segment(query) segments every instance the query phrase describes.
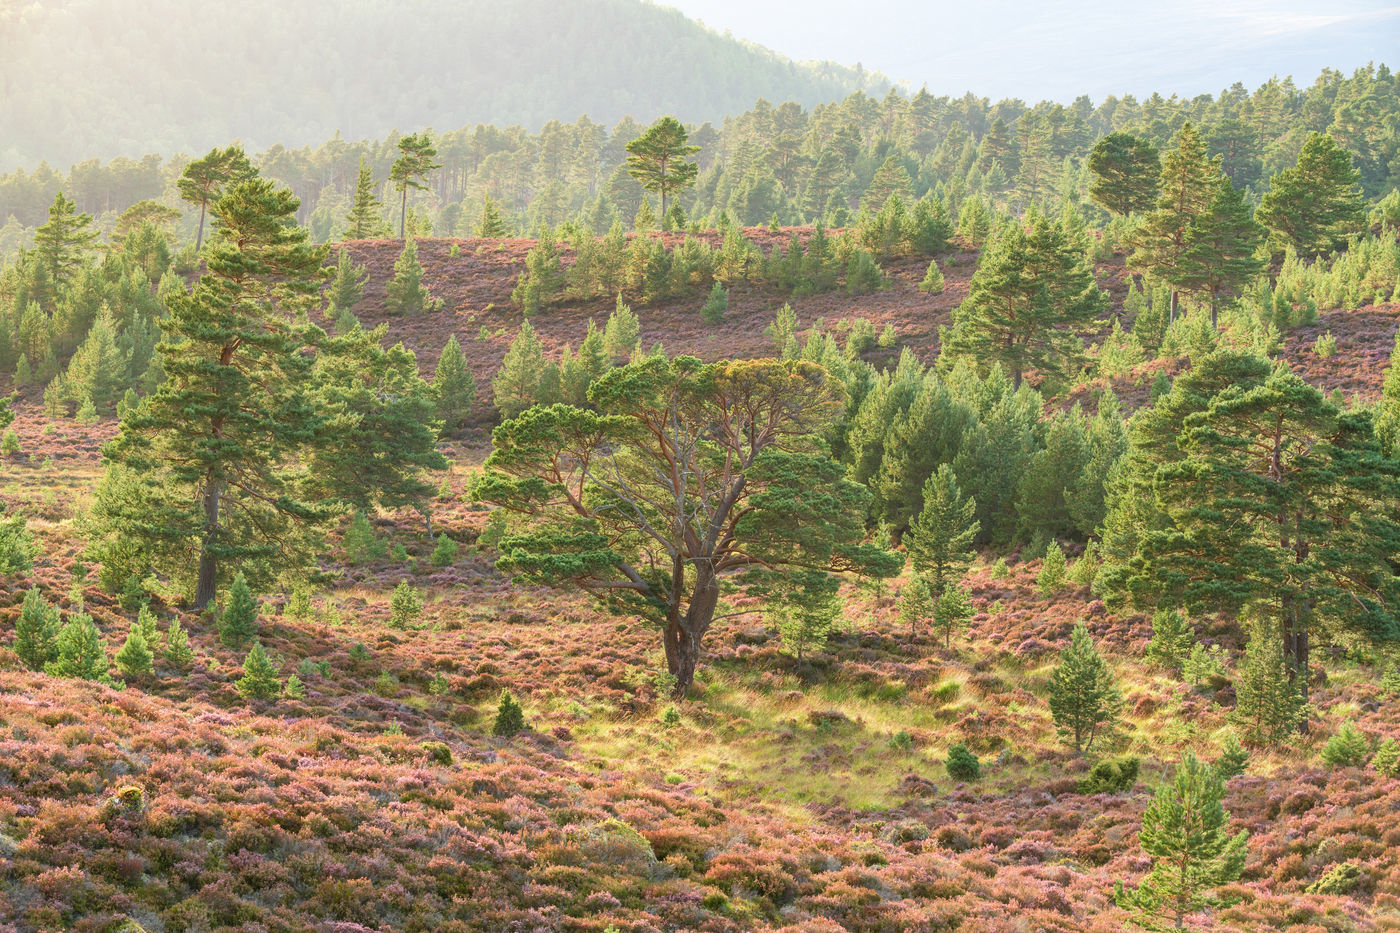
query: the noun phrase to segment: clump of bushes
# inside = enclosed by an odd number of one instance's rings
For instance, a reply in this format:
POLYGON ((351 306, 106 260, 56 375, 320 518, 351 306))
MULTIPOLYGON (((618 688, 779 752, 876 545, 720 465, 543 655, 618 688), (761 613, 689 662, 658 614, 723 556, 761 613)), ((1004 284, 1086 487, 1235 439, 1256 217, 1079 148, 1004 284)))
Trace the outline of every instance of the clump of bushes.
POLYGON ((1121 793, 1131 789, 1135 784, 1139 775, 1140 761, 1136 756, 1129 756, 1117 761, 1099 761, 1093 766, 1088 775, 1077 782, 1076 789, 1078 793, 1085 795, 1108 793, 1121 793))

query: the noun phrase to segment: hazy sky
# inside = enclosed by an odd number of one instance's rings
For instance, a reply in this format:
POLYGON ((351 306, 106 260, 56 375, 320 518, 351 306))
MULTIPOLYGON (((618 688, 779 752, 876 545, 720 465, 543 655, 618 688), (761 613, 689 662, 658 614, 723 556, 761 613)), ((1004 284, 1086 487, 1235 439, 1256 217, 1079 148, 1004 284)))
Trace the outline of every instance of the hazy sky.
POLYGON ((1238 80, 1251 90, 1274 74, 1293 75, 1298 85, 1309 85, 1325 65, 1348 72, 1373 60, 1400 69, 1400 3, 1362 0, 1190 0, 1106 3, 1083 0, 856 0, 808 0, 802 3, 765 0, 656 0, 718 29, 758 43, 796 59, 828 59, 851 65, 858 63, 936 94, 959 95, 968 89, 996 100, 1005 97, 1067 101, 1085 92, 1097 101, 1111 93, 1215 93, 1238 80))

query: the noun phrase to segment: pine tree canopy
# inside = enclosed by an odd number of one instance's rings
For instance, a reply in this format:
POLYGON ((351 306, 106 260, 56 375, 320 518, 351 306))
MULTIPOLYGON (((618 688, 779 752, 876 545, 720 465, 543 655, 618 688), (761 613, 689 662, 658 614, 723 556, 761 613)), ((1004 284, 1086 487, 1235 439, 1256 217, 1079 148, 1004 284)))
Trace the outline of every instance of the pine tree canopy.
MULTIPOLYGON (((1239 611, 1250 606, 1264 607, 1280 624, 1286 656, 1297 671, 1307 671, 1311 630, 1320 626, 1385 642, 1400 641, 1400 581, 1393 575, 1392 556, 1400 550, 1400 464, 1381 455, 1367 411, 1342 411, 1286 367, 1238 350, 1220 350, 1207 356, 1175 381, 1169 395, 1134 419, 1131 445, 1114 493, 1104 541, 1118 554, 1107 587, 1129 592, 1140 605, 1151 605, 1169 596, 1193 611, 1239 611)), ((1306 676, 1299 679, 1306 698, 1306 676)))
POLYGON ((473 489, 474 498, 532 516, 530 530, 502 539, 500 568, 524 580, 577 587, 605 598, 608 605, 651 619, 663 628, 668 665, 681 693, 689 688, 718 599, 721 579, 737 576, 759 587, 784 584, 782 571, 801 569, 886 576, 898 570, 899 557, 863 542, 868 491, 843 478, 843 467, 810 447, 809 440, 828 425, 837 412, 836 388, 824 368, 805 362, 745 361, 704 364, 694 358, 654 356, 608 372, 587 391, 591 410, 562 405, 532 408, 496 429, 484 476, 473 489))
POLYGON ((1360 189, 1361 172, 1354 166, 1352 154, 1338 145, 1331 135, 1315 132, 1308 137, 1299 154, 1297 164, 1274 175, 1259 207, 1258 219, 1304 256, 1313 257, 1344 245, 1348 236, 1363 231, 1365 223, 1365 205, 1360 189))
POLYGON ((669 198, 694 184, 699 165, 687 159, 699 151, 699 146, 689 145, 686 130, 676 118, 668 116, 659 119, 642 135, 627 144, 627 171, 648 191, 658 194, 661 199, 661 215, 666 216, 669 198))
POLYGON ((1111 213, 1121 216, 1148 211, 1157 200, 1161 179, 1161 166, 1158 152, 1152 145, 1128 133, 1116 132, 1103 137, 1094 147, 1089 156, 1088 166, 1094 177, 1088 193, 1093 199, 1111 213))
POLYGON ((200 205, 200 219, 197 232, 196 251, 202 246, 205 219, 207 210, 225 191, 242 182, 257 177, 257 171, 251 164, 241 147, 230 146, 224 149, 215 148, 203 157, 190 162, 185 168, 177 183, 181 198, 190 203, 200 205))
POLYGON ((1018 223, 1006 224, 997 231, 982 254, 967 297, 954 312, 952 326, 942 331, 943 350, 949 365, 957 358, 966 358, 982 369, 999 362, 1011 375, 1013 386, 1018 388, 1026 371, 1037 370, 1044 376, 1065 376, 1073 372, 1084 352, 1082 334, 1095 327, 1111 305, 1108 297, 1097 285, 1090 262, 1066 230, 1040 214, 1031 215, 1028 228, 1018 223))

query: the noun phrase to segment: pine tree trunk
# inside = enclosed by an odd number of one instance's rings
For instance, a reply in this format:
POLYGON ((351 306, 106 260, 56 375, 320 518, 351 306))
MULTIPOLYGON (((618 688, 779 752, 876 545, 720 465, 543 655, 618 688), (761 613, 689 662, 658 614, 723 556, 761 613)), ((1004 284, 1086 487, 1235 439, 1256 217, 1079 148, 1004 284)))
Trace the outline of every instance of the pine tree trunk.
POLYGON ((690 597, 690 603, 684 615, 674 613, 663 634, 669 672, 678 679, 674 695, 681 700, 692 686, 695 672, 700 659, 702 639, 711 623, 718 602, 719 592, 718 583, 712 571, 704 563, 696 567, 696 581, 690 597))
POLYGON ((1178 305, 1178 295, 1177 291, 1174 287, 1170 292, 1169 313, 1169 323, 1174 323, 1176 317, 1178 305))
POLYGON ((202 245, 202 236, 207 207, 207 199, 201 202, 201 212, 197 235, 196 252, 198 252, 202 245))
POLYGON ((201 610, 205 608, 213 601, 216 594, 217 566, 217 558, 213 550, 218 532, 218 516, 221 491, 220 482, 211 479, 207 482, 203 498, 203 505, 205 516, 205 527, 200 552, 195 599, 195 608, 201 610))
POLYGON ((406 184, 402 192, 401 209, 401 230, 400 235, 402 240, 406 240, 406 208, 407 186, 406 184))

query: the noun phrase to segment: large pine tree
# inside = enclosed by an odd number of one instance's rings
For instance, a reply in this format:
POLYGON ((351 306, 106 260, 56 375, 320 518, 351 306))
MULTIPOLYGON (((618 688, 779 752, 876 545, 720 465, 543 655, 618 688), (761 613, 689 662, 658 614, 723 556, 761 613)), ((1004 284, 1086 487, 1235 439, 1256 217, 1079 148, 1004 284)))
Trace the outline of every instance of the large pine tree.
POLYGON ((285 556, 293 540, 290 524, 319 517, 321 508, 298 497, 289 456, 316 436, 316 417, 306 398, 312 360, 303 350, 315 335, 305 316, 318 302, 325 248, 311 246, 306 230, 296 225, 297 198, 268 181, 255 179, 237 184, 215 203, 216 228, 205 256, 208 270, 189 293, 173 293, 157 356, 167 379, 139 408, 128 412, 118 435, 104 453, 109 463, 124 469, 130 484, 124 494, 106 497, 95 509, 107 536, 140 542, 162 570, 176 574, 195 566, 194 605, 206 607, 229 566, 285 556))
POLYGON ((645 189, 660 196, 662 217, 667 216, 669 199, 694 183, 698 170, 698 164, 688 159, 699 151, 699 147, 689 144, 686 130, 674 116, 659 118, 643 135, 627 143, 627 170, 645 189))
POLYGON ((1170 317, 1175 318, 1179 292, 1190 289, 1203 275, 1202 264, 1208 257, 1192 247, 1191 230, 1198 218, 1208 213, 1218 192, 1222 174, 1220 157, 1210 158, 1204 141, 1192 124, 1186 123, 1176 136, 1176 146, 1164 159, 1156 208, 1147 214, 1141 227, 1132 234, 1133 251, 1128 261, 1129 268, 1149 273, 1171 286, 1170 317))
POLYGON ((1393 555, 1400 552, 1400 464, 1381 454, 1368 411, 1342 411, 1284 366, 1235 350, 1211 353, 1175 381, 1169 394, 1134 419, 1130 448, 1114 486, 1104 539, 1111 564, 1103 580, 1108 590, 1128 593, 1143 607, 1169 600, 1194 611, 1240 611, 1250 607, 1277 621, 1287 660, 1305 700, 1312 639, 1315 630, 1343 632, 1381 642, 1400 641, 1400 581, 1394 576, 1393 555))
POLYGON ((389 178, 391 182, 401 195, 401 218, 400 239, 406 239, 406 216, 408 190, 423 190, 427 188, 426 177, 432 171, 443 166, 435 160, 437 152, 427 131, 402 137, 398 141, 399 156, 392 165, 389 178))
POLYGON ((952 327, 939 331, 948 363, 963 356, 982 368, 998 362, 1011 374, 1013 387, 1019 387, 1026 371, 1035 369, 1045 376, 1067 376, 1083 356, 1082 334, 1094 327, 1110 305, 1109 297, 1096 284, 1091 264, 1070 232, 1040 214, 1031 214, 1027 228, 1016 222, 1001 226, 983 253, 967 297, 954 312, 952 327))
POLYGON ((241 182, 255 177, 257 173, 240 147, 230 146, 224 149, 215 148, 203 157, 187 164, 177 184, 181 198, 192 204, 197 204, 200 209, 200 218, 197 230, 196 251, 202 246, 203 234, 208 207, 216 201, 224 191, 241 182))
POLYGON ((1339 146, 1330 135, 1314 132, 1302 146, 1296 166, 1281 171, 1272 177, 1269 190, 1260 203, 1258 219, 1302 255, 1312 257, 1343 246, 1348 236, 1362 231, 1365 226, 1365 204, 1360 189, 1360 171, 1354 167, 1352 154, 1339 146))

